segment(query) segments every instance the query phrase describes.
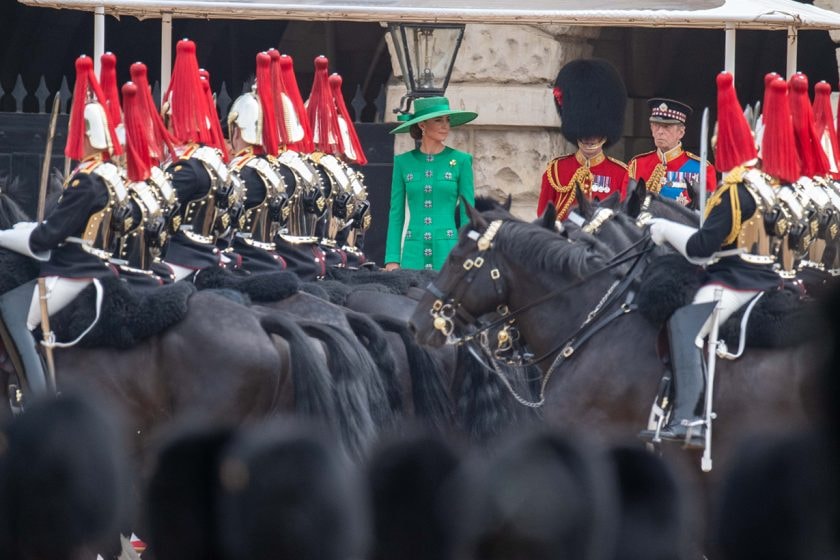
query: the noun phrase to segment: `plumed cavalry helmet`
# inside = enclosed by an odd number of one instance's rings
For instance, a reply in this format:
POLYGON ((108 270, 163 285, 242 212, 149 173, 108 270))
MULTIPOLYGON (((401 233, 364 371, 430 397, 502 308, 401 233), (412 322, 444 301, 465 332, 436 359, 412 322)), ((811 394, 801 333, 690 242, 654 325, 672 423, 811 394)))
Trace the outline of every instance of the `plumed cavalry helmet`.
POLYGON ((815 86, 815 95, 813 103, 813 109, 816 127, 816 131, 822 148, 828 158, 829 166, 832 173, 837 175, 840 170, 840 145, 833 120, 833 113, 830 99, 831 91, 831 87, 826 81, 820 81, 815 86))
POLYGON ((84 138, 86 137, 94 149, 103 151, 107 150, 111 155, 120 155, 122 151, 113 126, 110 122, 105 109, 106 97, 99 84, 94 73, 92 58, 82 55, 75 61, 76 76, 65 155, 72 159, 79 160, 84 157, 84 138))
POLYGON ((282 128, 279 136, 281 141, 285 142, 287 148, 300 152, 309 153, 315 150, 312 138, 312 134, 307 115, 294 72, 294 65, 293 60, 289 55, 281 54, 274 50, 269 52, 272 59, 272 74, 274 83, 275 109, 278 121, 281 125, 286 124, 286 136, 284 137, 282 128))
POLYGON ((566 64, 559 72, 554 85, 554 93, 555 105, 561 120, 561 132, 568 141, 575 144, 582 138, 599 137, 606 138, 605 147, 614 144, 621 136, 627 99, 626 87, 616 69, 605 59, 576 59, 566 64))
POLYGON ((367 161, 359 139, 345 102, 342 91, 342 79, 339 74, 335 73, 329 76, 329 84, 334 102, 337 115, 337 120, 343 148, 343 156, 345 160, 361 165, 365 165, 367 161))
POLYGON ((238 128, 243 141, 253 145, 262 145, 262 140, 263 116, 259 101, 255 93, 252 91, 244 94, 237 98, 232 104, 227 118, 230 133, 232 134, 234 125, 238 128))
POLYGON ((765 84, 764 108, 762 117, 764 124, 764 131, 761 146, 762 171, 781 182, 791 183, 797 180, 801 174, 801 165, 796 148, 792 119, 788 98, 788 87, 786 81, 778 75, 765 84))
POLYGON ((718 169, 725 173, 739 166, 758 159, 752 132, 741 109, 735 89, 733 75, 727 72, 722 72, 716 77, 717 89, 718 129, 715 153, 715 161, 718 169))
POLYGON ((228 115, 228 123, 231 136, 235 125, 239 130, 242 140, 249 144, 263 147, 266 153, 274 155, 278 153, 279 149, 277 137, 278 131, 274 110, 274 97, 271 90, 272 79, 271 72, 271 56, 264 52, 257 55, 257 67, 255 83, 251 91, 242 95, 234 101, 228 115))
POLYGON ((306 110, 316 150, 327 154, 339 154, 344 152, 342 139, 340 134, 335 104, 328 81, 328 59, 323 56, 317 56, 314 61, 315 73, 311 94, 306 103, 306 110))
POLYGON ((789 79, 789 99, 796 144, 802 166, 801 173, 807 177, 824 176, 830 171, 829 163, 825 153, 822 149, 819 137, 816 130, 813 111, 808 96, 808 79, 803 73, 796 73, 789 79))

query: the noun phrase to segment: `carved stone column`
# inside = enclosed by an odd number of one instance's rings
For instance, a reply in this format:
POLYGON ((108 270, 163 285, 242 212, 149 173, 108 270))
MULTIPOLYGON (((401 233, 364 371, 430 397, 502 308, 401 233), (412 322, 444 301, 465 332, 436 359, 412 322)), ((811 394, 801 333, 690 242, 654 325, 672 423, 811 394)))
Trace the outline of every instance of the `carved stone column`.
MULTIPOLYGON (((500 197, 513 196, 513 212, 526 219, 534 219, 541 178, 549 159, 574 150, 559 134, 559 118, 554 106, 551 86, 560 68, 569 60, 592 55, 591 40, 597 38, 599 29, 553 25, 485 25, 471 24, 466 26, 464 37, 446 94, 452 107, 478 112, 478 119, 469 125, 454 129, 447 143, 454 148, 469 152, 474 156, 476 195, 488 194, 500 197)), ((391 110, 397 106, 405 91, 393 49, 389 44, 395 74, 388 88, 386 120, 397 120, 391 110)), ((413 140, 406 134, 395 137, 395 154, 414 148, 413 140)))

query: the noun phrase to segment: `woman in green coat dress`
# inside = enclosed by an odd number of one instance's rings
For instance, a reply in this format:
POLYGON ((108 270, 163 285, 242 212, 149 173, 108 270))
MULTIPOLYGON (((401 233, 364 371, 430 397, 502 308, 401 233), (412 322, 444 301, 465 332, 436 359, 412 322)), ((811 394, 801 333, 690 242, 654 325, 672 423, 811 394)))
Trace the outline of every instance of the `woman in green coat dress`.
MULTIPOLYGON (((451 127, 462 125, 476 118, 476 113, 450 109, 448 100, 444 97, 417 98, 414 112, 410 119, 394 129, 392 133, 409 132, 414 139, 421 141, 419 148, 396 156, 394 162, 388 230, 385 258, 386 271, 399 268, 440 270, 457 239, 455 213, 461 196, 471 204, 475 203, 471 155, 448 147, 444 144, 451 127), (406 213, 408 213, 408 223, 406 228, 406 213)), ((465 208, 460 204, 461 225, 467 223, 465 208)))

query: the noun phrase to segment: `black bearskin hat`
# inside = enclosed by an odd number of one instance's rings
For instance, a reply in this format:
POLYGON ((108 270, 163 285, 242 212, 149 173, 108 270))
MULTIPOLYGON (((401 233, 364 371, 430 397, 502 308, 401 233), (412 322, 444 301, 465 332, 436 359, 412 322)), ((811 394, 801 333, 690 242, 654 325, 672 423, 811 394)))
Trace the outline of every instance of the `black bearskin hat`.
POLYGON ((271 560, 279 558, 301 560, 337 560, 360 557, 364 554, 361 538, 367 533, 365 512, 354 473, 339 454, 338 446, 313 429, 286 417, 252 428, 240 434, 229 447, 221 463, 219 473, 221 488, 217 507, 222 546, 228 560, 271 560))
POLYGON ((627 446, 612 449, 610 453, 618 482, 620 514, 617 546, 613 559, 618 560, 634 560, 639 558, 680 559, 689 557, 687 548, 690 526, 688 511, 683 501, 682 489, 676 476, 661 458, 641 448, 627 446))
POLYGON ((123 495, 127 490, 128 478, 114 418, 102 411, 103 407, 77 395, 64 394, 58 397, 44 398, 36 402, 12 422, 5 434, 0 435, 0 558, 37 558, 47 560, 76 557, 83 549, 101 550, 107 545, 112 531, 116 531, 126 512, 123 495))
POLYGON ((382 446, 373 456, 368 468, 368 479, 373 523, 373 550, 371 556, 374 560, 385 560, 397 558, 404 560, 445 560, 452 557, 454 534, 454 474, 460 463, 459 457, 449 445, 439 437, 418 433, 382 446))
POLYGON ((467 472, 466 493, 459 503, 463 511, 457 513, 460 526, 457 548, 460 558, 494 560, 510 558, 528 558, 532 560, 550 560, 560 558, 591 560, 612 557, 617 515, 616 492, 613 475, 602 455, 582 442, 577 442, 545 429, 517 437, 489 460, 478 459, 467 472))
POLYGON ((560 71, 555 82, 554 94, 556 107, 561 119, 561 132, 566 139, 575 144, 582 138, 601 136, 607 139, 605 147, 612 145, 620 139, 623 128, 627 94, 625 86, 617 70, 608 61, 601 59, 576 59, 565 65, 560 71))
POLYGON ((217 522, 215 509, 218 493, 218 472, 224 448, 233 439, 234 429, 226 426, 185 426, 178 429, 165 442, 157 456, 155 469, 147 489, 147 518, 149 530, 149 544, 157 560, 189 558, 201 558, 205 560, 216 560, 222 558, 222 552, 217 541, 217 522))

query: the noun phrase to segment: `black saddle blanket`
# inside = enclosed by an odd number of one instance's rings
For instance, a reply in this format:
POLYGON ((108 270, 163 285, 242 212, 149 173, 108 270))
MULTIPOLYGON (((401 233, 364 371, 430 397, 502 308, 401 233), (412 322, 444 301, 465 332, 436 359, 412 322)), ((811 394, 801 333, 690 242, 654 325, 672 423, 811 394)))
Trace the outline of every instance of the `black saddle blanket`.
MULTIPOLYGON (((81 347, 127 349, 181 321, 187 313, 189 297, 197 290, 191 283, 181 282, 156 288, 138 289, 117 278, 103 278, 102 282, 104 293, 100 317, 96 324, 77 345, 81 347)), ((96 293, 94 285, 90 285, 68 306, 51 317, 51 326, 58 342, 68 342, 76 339, 93 323, 96 315, 96 293)))
MULTIPOLYGON (((747 329, 747 346, 755 348, 778 348, 798 345, 817 336, 820 322, 814 318, 819 314, 813 300, 803 299, 797 289, 788 288, 765 293, 752 311, 747 329)), ((652 261, 643 274, 639 291, 636 301, 641 313, 654 325, 663 325, 676 309, 691 303, 697 291, 707 281, 704 269, 688 263, 681 255, 667 255, 652 261)), ((737 348, 740 336, 740 323, 747 306, 745 305, 720 327, 720 338, 724 340, 729 348, 737 348)))
POLYGON ((199 290, 213 289, 218 290, 235 290, 248 296, 250 301, 256 303, 268 303, 282 300, 293 295, 300 290, 300 279, 294 272, 286 271, 246 275, 237 275, 225 269, 217 267, 200 270, 195 276, 194 283, 199 290))

